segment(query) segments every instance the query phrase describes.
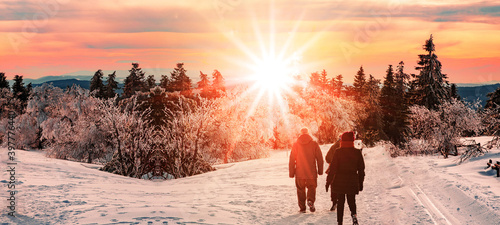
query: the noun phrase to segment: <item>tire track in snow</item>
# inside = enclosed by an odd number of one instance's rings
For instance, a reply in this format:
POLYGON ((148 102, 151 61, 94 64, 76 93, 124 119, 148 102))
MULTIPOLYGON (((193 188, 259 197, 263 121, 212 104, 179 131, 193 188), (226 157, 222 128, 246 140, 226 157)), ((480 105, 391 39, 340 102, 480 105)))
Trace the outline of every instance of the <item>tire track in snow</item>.
MULTIPOLYGON (((450 221, 443 213, 441 210, 439 210, 433 202, 427 195, 419 186, 415 184, 410 184, 412 185, 410 186, 407 186, 408 190, 412 195, 413 198, 420 204, 430 217, 434 224, 439 224, 436 220, 440 221, 444 220, 446 225, 454 225, 450 221), (415 190, 411 186, 417 187, 415 188, 418 190, 415 190)), ((404 181, 399 175, 398 177, 403 184, 405 182, 404 181)))

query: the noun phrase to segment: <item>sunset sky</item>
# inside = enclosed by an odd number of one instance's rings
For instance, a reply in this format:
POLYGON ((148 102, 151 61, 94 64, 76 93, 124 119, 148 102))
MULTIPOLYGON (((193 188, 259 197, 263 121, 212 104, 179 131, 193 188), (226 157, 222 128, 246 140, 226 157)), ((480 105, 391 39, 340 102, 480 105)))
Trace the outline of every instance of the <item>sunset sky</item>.
POLYGON ((214 69, 219 70, 226 79, 238 79, 251 73, 251 69, 258 60, 274 54, 276 58, 289 59, 297 69, 297 73, 307 78, 311 72, 326 70, 331 78, 341 73, 348 84, 362 64, 366 73, 382 79, 389 64, 395 65, 404 60, 407 73, 417 73, 414 69, 419 54, 423 54, 422 45, 433 34, 437 54, 450 81, 456 83, 480 83, 500 80, 500 3, 496 1, 481 1, 379 0, 356 1, 296 0, 170 0, 164 1, 142 0, 79 1, 73 0, 1 0, 0 5, 0 71, 5 72, 10 80, 16 73, 28 79, 51 75, 92 75, 98 69, 103 69, 106 74, 116 69, 120 76, 126 76, 132 62, 139 62, 147 75, 154 74, 158 82, 161 74, 168 74, 178 62, 184 62, 189 75, 196 80, 200 71, 211 74, 214 69))

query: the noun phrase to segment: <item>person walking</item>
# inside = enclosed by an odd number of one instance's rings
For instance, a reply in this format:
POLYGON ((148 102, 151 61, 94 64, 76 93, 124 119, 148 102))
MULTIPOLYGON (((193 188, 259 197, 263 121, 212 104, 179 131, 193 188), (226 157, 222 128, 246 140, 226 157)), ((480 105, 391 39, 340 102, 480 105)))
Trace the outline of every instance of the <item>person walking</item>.
POLYGON ((301 135, 298 137, 297 141, 293 144, 289 160, 289 178, 295 178, 295 183, 297 190, 297 195, 300 212, 305 213, 306 211, 306 200, 310 210, 312 213, 316 210, 314 205, 315 201, 317 182, 317 176, 323 174, 323 158, 322 153, 318 144, 309 134, 309 129, 305 127, 300 130, 301 135))
POLYGON ((351 212, 351 216, 354 224, 357 225, 358 223, 355 195, 362 191, 365 174, 364 170, 365 168, 364 160, 360 149, 354 148, 354 132, 346 132, 341 135, 340 148, 335 151, 327 178, 327 185, 332 183, 332 191, 337 193, 338 204, 337 217, 337 221, 339 225, 343 224, 343 220, 344 206, 346 198, 351 212))
MULTIPOLYGON (((330 171, 330 167, 333 159, 333 155, 334 155, 336 150, 340 147, 340 137, 330 148, 325 157, 325 161, 329 164, 329 166, 326 171, 326 172, 328 175, 330 171)), ((331 191, 331 195, 332 207, 331 205, 330 211, 334 211, 336 209, 337 201, 337 193, 331 191)), ((326 192, 328 192, 329 186, 332 191, 332 187, 333 183, 328 184, 328 181, 326 185, 326 192)))

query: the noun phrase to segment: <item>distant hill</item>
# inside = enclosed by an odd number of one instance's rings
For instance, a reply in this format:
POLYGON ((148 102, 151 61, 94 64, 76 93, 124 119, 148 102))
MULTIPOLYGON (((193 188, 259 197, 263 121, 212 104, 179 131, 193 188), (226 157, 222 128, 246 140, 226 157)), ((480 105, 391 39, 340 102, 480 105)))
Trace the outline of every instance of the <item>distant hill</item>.
POLYGON ((481 102, 482 107, 483 106, 485 105, 487 100, 488 100, 487 94, 493 92, 498 88, 500 87, 500 83, 495 84, 485 85, 470 87, 463 87, 457 86, 457 90, 462 99, 469 102, 474 102, 478 100, 482 101, 481 102))
MULTIPOLYGON (((35 87, 40 86, 45 83, 52 84, 54 87, 58 87, 62 89, 65 89, 66 87, 70 87, 74 85, 74 84, 81 87, 85 89, 90 89, 90 82, 91 81, 87 80, 69 79, 66 79, 62 80, 53 80, 44 82, 44 83, 32 84, 34 88, 35 87)), ((123 91, 123 85, 124 84, 120 83, 118 85, 120 89, 117 90, 116 93, 121 94, 123 91)))
POLYGON ((55 80, 47 81, 43 83, 36 84, 32 84, 34 88, 35 87, 40 86, 45 83, 51 84, 55 87, 60 87, 58 88, 65 89, 66 87, 70 87, 74 85, 75 84, 83 88, 88 89, 90 88, 90 81, 86 80, 70 79, 65 79, 63 80, 55 80))

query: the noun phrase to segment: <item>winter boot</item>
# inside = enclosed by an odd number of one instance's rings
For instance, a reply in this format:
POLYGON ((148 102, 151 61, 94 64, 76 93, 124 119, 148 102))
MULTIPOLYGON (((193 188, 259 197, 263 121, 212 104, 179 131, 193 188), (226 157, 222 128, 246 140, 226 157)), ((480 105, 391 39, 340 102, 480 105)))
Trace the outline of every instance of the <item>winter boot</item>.
POLYGON ((308 201, 307 203, 309 207, 311 212, 315 212, 315 210, 314 203, 312 201, 308 201))
POLYGON ((352 215, 353 225, 359 225, 358 222, 357 215, 353 214, 355 215, 352 215))
POLYGON ((331 209, 330 207, 330 211, 335 211, 337 206, 336 203, 333 203, 331 209))

